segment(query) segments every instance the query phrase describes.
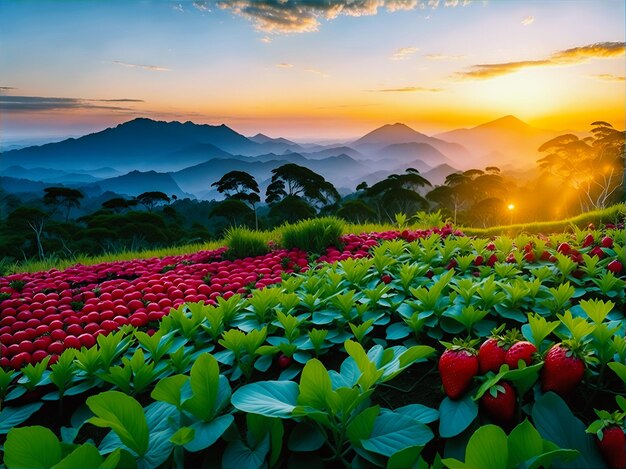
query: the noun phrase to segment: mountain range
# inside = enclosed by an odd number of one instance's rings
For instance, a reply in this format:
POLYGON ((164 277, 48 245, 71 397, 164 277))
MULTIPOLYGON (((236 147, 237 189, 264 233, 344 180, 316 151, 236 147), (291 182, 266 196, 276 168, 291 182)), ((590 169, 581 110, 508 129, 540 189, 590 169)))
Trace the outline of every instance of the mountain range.
POLYGON ((62 184, 83 189, 88 193, 111 192, 133 196, 151 190, 158 190, 178 197, 219 198, 220 194, 213 190, 210 185, 227 172, 235 169, 248 172, 256 178, 262 190, 269 184, 273 169, 287 163, 300 164, 322 175, 344 193, 352 192, 362 180, 371 184, 392 174, 414 167, 435 185, 442 184, 448 174, 459 170, 504 164, 519 168, 534 166, 538 158, 537 147, 560 133, 534 128, 512 116, 507 116, 470 129, 459 129, 430 137, 400 123, 381 126, 354 141, 332 145, 300 144, 284 138, 274 138, 261 134, 247 137, 226 126, 157 121, 145 118, 138 118, 98 132, 53 143, 6 151, 0 154, 1 188, 8 192, 23 192, 30 188, 62 184), (17 181, 37 181, 38 185, 21 184, 17 181))

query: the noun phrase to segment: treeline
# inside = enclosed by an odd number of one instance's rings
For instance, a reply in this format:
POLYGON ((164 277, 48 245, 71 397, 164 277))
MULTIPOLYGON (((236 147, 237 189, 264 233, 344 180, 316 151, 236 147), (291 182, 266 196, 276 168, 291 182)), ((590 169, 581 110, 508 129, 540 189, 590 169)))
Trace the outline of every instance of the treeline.
POLYGON ((505 175, 495 166, 450 174, 442 185, 435 187, 412 167, 401 174, 393 174, 370 186, 364 182, 358 185, 356 192, 342 198, 334 186, 323 177, 307 168, 294 164, 287 164, 273 170, 271 180, 263 194, 253 175, 239 171, 230 171, 219 180, 206 182, 225 197, 222 201, 202 201, 177 198, 158 191, 146 192, 134 198, 111 197, 95 205, 78 190, 64 187, 48 187, 42 198, 23 200, 12 194, 0 193, 0 203, 3 209, 0 225, 0 257, 10 261, 53 256, 70 257, 76 255, 137 250, 218 239, 231 226, 269 229, 280 224, 318 216, 334 215, 355 223, 394 223, 398 213, 411 215, 419 211, 438 211, 455 224, 482 227, 502 224, 562 218, 624 201, 624 135, 605 122, 593 122, 592 137, 583 139, 567 134, 546 142, 539 150, 544 154, 539 161, 541 176, 524 185, 505 175), (71 217, 83 204, 92 209, 76 219, 71 217))

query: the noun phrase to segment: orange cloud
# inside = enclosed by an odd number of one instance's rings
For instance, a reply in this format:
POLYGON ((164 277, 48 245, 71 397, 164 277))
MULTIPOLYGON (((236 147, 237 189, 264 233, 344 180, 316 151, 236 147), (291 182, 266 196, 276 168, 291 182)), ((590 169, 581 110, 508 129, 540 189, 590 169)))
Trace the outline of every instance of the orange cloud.
POLYGON ((626 45, 622 42, 602 42, 555 52, 546 59, 509 62, 505 63, 486 64, 472 65, 471 70, 463 72, 458 72, 455 76, 465 79, 487 79, 513 73, 520 70, 528 68, 547 66, 556 66, 582 63, 595 58, 610 58, 624 55, 626 45))
POLYGON ((416 52, 420 49, 413 47, 404 47, 398 49, 391 55, 390 59, 393 60, 406 60, 416 52))
POLYGON ((626 77, 622 76, 618 76, 610 74, 599 74, 595 75, 591 75, 596 78, 604 81, 619 82, 624 82, 626 77))
POLYGON ((139 68, 151 71, 155 71, 162 72, 170 71, 170 69, 165 67, 152 65, 135 64, 119 61, 113 61, 113 63, 129 68, 139 68))

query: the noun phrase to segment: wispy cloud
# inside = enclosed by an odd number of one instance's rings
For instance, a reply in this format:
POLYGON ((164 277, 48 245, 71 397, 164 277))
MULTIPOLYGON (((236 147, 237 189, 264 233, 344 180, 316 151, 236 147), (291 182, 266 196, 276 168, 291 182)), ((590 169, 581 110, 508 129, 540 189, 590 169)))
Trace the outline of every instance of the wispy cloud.
POLYGON ((12 96, 0 95, 0 109, 4 112, 17 112, 28 111, 32 112, 45 111, 88 109, 93 109, 115 111, 133 111, 133 109, 127 107, 98 104, 99 103, 135 103, 144 102, 143 100, 137 99, 122 98, 118 99, 90 99, 59 97, 16 96, 12 96))
POLYGON ((211 11, 207 1, 201 0, 195 0, 197 1, 193 1, 193 6, 197 9, 204 12, 209 12, 211 11))
POLYGON ((147 70, 152 71, 162 72, 166 72, 170 71, 170 69, 165 67, 153 65, 137 64, 129 63, 121 61, 113 61, 113 63, 122 66, 130 68, 138 68, 147 70))
POLYGON ((592 77, 605 81, 616 82, 622 82, 626 81, 624 76, 620 76, 609 74, 598 74, 596 75, 592 75, 592 77))
POLYGON ((414 47, 404 47, 398 49, 394 51, 390 57, 391 60, 405 60, 409 58, 419 50, 418 48, 414 47))
POLYGON ((15 87, 5 86, 0 86, 0 94, 5 92, 8 91, 14 90, 16 89, 15 87))
POLYGON ((325 78, 329 77, 329 74, 320 70, 313 68, 305 68, 304 70, 305 72, 315 74, 325 78))
POLYGON ((444 90, 440 88, 433 88, 414 86, 409 86, 407 87, 391 88, 387 88, 368 90, 366 91, 373 92, 429 92, 439 92, 444 90))
POLYGON ((521 21, 521 24, 525 26, 527 26, 533 23, 535 19, 534 16, 529 15, 521 21))
POLYGON ((271 43, 272 41, 271 37, 267 36, 263 36, 258 40, 264 43, 271 43))
MULTIPOLYGON (((420 8, 438 8, 439 0, 296 0, 216 0, 219 8, 226 9, 252 22, 257 30, 272 34, 279 34, 300 33, 318 31, 321 20, 331 20, 341 16, 350 16, 354 17, 376 15, 380 9, 390 12, 420 8)), ((470 2, 455 0, 445 0, 445 6, 452 7, 459 5, 463 6, 470 2)))
POLYGON ((568 65, 586 62, 592 59, 601 58, 610 58, 624 55, 626 45, 622 42, 602 42, 558 51, 543 59, 487 64, 480 64, 472 66, 469 71, 459 72, 455 76, 464 79, 488 79, 516 72, 527 68, 568 65))
POLYGON ((438 54, 428 54, 424 55, 424 57, 429 60, 440 60, 445 61, 460 60, 465 58, 467 56, 463 55, 458 55, 438 54))
POLYGON ((182 4, 178 3, 180 4, 172 5, 172 9, 179 12, 184 12, 184 8, 183 8, 182 4))
POLYGON ((289 63, 280 63, 276 64, 276 67, 281 68, 293 68, 294 66, 293 64, 289 63))
POLYGON ((283 69, 292 69, 302 71, 308 73, 315 74, 324 78, 329 77, 329 74, 321 70, 312 67, 302 68, 299 66, 295 66, 294 64, 282 62, 284 63, 279 63, 274 65, 277 67, 283 69))

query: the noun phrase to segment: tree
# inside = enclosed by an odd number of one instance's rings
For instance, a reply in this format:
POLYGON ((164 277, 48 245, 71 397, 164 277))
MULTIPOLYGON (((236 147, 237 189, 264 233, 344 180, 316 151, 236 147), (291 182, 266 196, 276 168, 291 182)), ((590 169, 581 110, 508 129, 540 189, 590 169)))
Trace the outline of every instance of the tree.
POLYGON ((255 220, 255 227, 258 231, 258 221, 256 205, 260 200, 259 191, 259 187, 254 177, 247 172, 234 170, 227 173, 218 181, 210 185, 216 187, 217 191, 224 194, 227 199, 235 199, 250 204, 254 212, 255 220))
POLYGON ((342 207, 335 213, 340 217, 348 221, 356 222, 358 224, 374 219, 377 213, 360 199, 355 200, 349 200, 343 203, 342 207))
POLYGON ((369 187, 364 183, 359 184, 356 190, 363 190, 365 196, 370 198, 375 201, 379 210, 379 214, 384 212, 389 220, 393 221, 394 214, 398 212, 407 213, 412 213, 420 209, 428 206, 428 202, 417 192, 421 187, 427 186, 431 186, 430 182, 418 173, 420 172, 413 168, 408 168, 404 174, 391 174, 385 179, 369 187))
POLYGON ((577 193, 581 211, 604 208, 621 195, 624 183, 624 149, 625 133, 614 129, 609 123, 602 121, 592 122, 592 136, 581 139, 574 134, 565 134, 552 139, 540 146, 538 151, 547 154, 538 161, 540 169, 558 178, 577 193))
POLYGON ((268 216, 279 223, 286 222, 292 223, 301 220, 315 217, 316 213, 314 208, 302 198, 288 195, 272 205, 268 216))
POLYGON ((72 207, 80 207, 80 199, 84 198, 84 196, 79 190, 63 187, 49 187, 44 189, 45 194, 43 200, 46 205, 54 205, 54 210, 65 205, 66 211, 65 221, 69 221, 69 214, 72 207))
POLYGON ((124 210, 129 209, 129 208, 137 205, 137 200, 133 199, 125 199, 120 197, 116 197, 106 201, 101 204, 103 208, 111 210, 116 213, 120 213, 124 210))
POLYGON ((170 199, 165 193, 158 191, 149 191, 143 193, 136 197, 137 202, 145 206, 150 213, 155 207, 161 203, 169 203, 170 199))
POLYGON ((297 165, 292 163, 288 163, 272 170, 273 175, 271 181, 266 191, 266 202, 270 204, 274 204, 287 197, 297 197, 305 200, 313 206, 327 205, 340 201, 340 196, 335 187, 320 175, 305 167, 297 165))
POLYGON ((45 255, 43 245, 43 234, 46 223, 49 217, 48 214, 37 208, 28 206, 20 206, 8 215, 7 220, 7 224, 12 227, 12 231, 32 231, 34 236, 38 255, 40 259, 44 259, 45 255))
POLYGON ((230 220, 231 224, 235 226, 241 224, 241 222, 252 215, 253 210, 241 200, 230 198, 222 202, 210 211, 209 217, 219 216, 230 220))

